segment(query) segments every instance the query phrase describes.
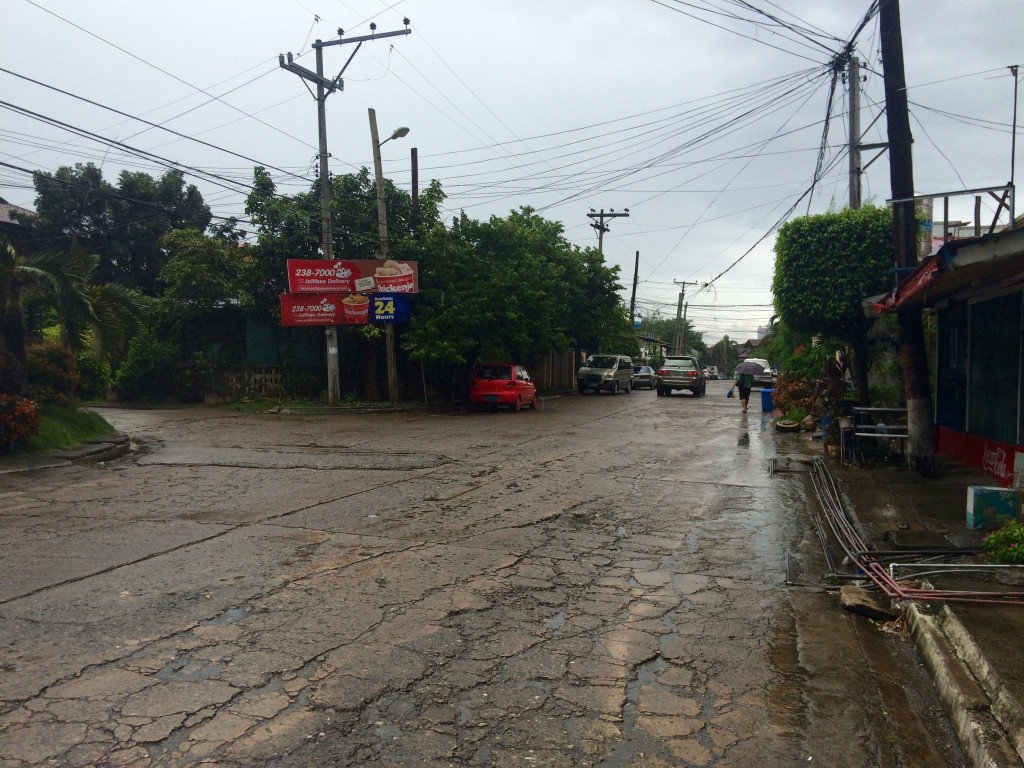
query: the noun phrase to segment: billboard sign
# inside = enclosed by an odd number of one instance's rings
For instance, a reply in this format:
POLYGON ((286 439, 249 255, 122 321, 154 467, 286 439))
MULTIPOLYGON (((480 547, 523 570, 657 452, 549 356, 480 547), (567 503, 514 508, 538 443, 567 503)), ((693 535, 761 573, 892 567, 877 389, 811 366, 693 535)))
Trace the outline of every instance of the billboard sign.
POLYGON ((281 325, 287 327, 375 324, 382 325, 408 322, 410 317, 410 302, 407 294, 335 294, 281 294, 281 325))
POLYGON ((418 265, 416 261, 378 260, 332 260, 320 259, 310 260, 288 259, 287 264, 289 292, 293 294, 412 293, 418 293, 418 265))

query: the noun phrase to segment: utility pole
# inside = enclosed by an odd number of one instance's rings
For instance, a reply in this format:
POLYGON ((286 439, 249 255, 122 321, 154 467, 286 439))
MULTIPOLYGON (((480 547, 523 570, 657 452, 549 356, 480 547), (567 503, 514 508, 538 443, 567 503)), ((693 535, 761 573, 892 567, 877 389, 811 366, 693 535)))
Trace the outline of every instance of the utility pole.
POLYGON ((849 205, 850 209, 860 209, 862 202, 861 179, 860 122, 860 69, 858 56, 850 56, 848 68, 849 106, 849 205))
MULTIPOLYGON (((1010 186, 1012 187, 1014 183, 1015 171, 1015 154, 1016 144, 1017 122, 1018 84, 1019 65, 1010 65, 1008 68, 1013 76, 1014 82, 1013 113, 1011 136, 1011 151, 1010 186)), ((1014 228, 1015 219, 1011 211, 1010 222, 1010 229, 1014 228)))
MULTIPOLYGON (((339 39, 325 42, 318 39, 313 43, 316 59, 316 72, 312 71, 294 62, 293 54, 279 55, 279 66, 316 85, 316 95, 318 119, 319 154, 319 185, 321 212, 322 243, 321 250, 323 259, 334 259, 333 250, 331 212, 331 187, 329 178, 325 103, 327 97, 336 90, 343 90, 342 75, 363 42, 375 39, 410 34, 409 21, 405 18, 405 30, 376 34, 376 24, 370 23, 371 35, 342 39, 343 29, 338 29, 339 39), (357 43, 357 47, 337 76, 332 81, 324 78, 323 47, 357 43)), ((340 380, 338 356, 338 326, 326 326, 325 331, 327 355, 328 401, 331 406, 340 404, 340 380)))
MULTIPOLYGON (((381 155, 380 146, 390 140, 403 137, 409 133, 409 129, 404 127, 396 129, 389 138, 383 142, 379 141, 375 110, 371 108, 368 111, 373 151, 379 232, 379 259, 386 260, 389 256, 389 249, 381 155)), ((385 333, 389 402, 399 402, 397 374, 394 324, 385 324, 385 333)))
POLYGON ((676 324, 673 342, 673 349, 676 354, 685 354, 684 344, 686 339, 685 320, 685 313, 686 309, 685 300, 685 289, 687 285, 698 285, 701 283, 689 281, 674 281, 676 284, 681 286, 677 307, 676 324))
MULTIPOLYGON (((912 142, 906 92, 899 0, 881 0, 879 7, 880 38, 883 66, 890 167, 891 191, 893 202, 893 241, 898 279, 917 266, 917 225, 914 201, 913 167, 911 149, 912 142)), ((924 476, 932 476, 935 470, 934 423, 921 309, 917 308, 903 308, 898 311, 900 354, 908 412, 909 455, 911 468, 924 476)))
POLYGON ((628 208, 621 212, 616 212, 612 208, 607 214, 603 208, 599 213, 593 209, 586 215, 590 218, 597 220, 589 225, 598 232, 599 242, 599 246, 598 250, 603 254, 603 236, 605 232, 609 231, 609 227, 605 223, 605 219, 630 216, 628 208))
POLYGON ((410 155, 411 163, 411 233, 414 237, 418 237, 419 229, 420 208, 418 186, 419 182, 418 163, 418 151, 416 147, 412 147, 410 155))
POLYGON ((634 274, 630 306, 630 324, 633 325, 635 316, 636 293, 638 281, 639 251, 636 251, 635 256, 634 274))

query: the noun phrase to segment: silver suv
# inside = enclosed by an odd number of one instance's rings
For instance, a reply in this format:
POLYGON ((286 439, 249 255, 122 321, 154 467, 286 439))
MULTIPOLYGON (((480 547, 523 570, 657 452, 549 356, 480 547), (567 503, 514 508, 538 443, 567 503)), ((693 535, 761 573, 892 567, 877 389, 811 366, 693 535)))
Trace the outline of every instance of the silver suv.
POLYGON ((659 368, 657 374, 657 396, 669 395, 672 391, 680 389, 688 389, 696 397, 703 396, 706 392, 706 378, 703 367, 697 358, 690 356, 667 357, 659 368))
POLYGON ((604 390, 614 395, 621 389, 627 393, 631 391, 633 373, 634 369, 632 360, 629 356, 615 355, 590 355, 577 373, 577 390, 582 396, 589 388, 597 392, 604 390))

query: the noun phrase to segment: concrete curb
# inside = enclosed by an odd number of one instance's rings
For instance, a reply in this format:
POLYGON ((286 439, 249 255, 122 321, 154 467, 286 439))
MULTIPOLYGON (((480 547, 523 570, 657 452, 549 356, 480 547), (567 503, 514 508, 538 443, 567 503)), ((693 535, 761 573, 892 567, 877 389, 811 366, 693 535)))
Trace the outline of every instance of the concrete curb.
POLYGON ((982 650, 951 608, 945 604, 938 617, 938 623, 943 634, 955 649, 958 656, 967 666, 989 700, 992 713, 1001 725, 1017 754, 1019 760, 1024 764, 1024 708, 1019 700, 1007 694, 1007 689, 997 673, 989 663, 982 650))
POLYGON ((972 768, 1006 768, 1021 766, 1021 760, 1007 738, 999 721, 992 711, 992 702, 967 665, 957 654, 948 636, 943 633, 938 622, 914 602, 907 606, 906 613, 909 629, 918 652, 929 672, 940 700, 956 730, 963 749, 972 768))
POLYGON ((105 438, 94 440, 64 451, 56 451, 42 455, 22 455, 0 460, 0 475, 63 467, 79 463, 96 463, 108 461, 128 454, 131 449, 129 435, 117 434, 105 438))
POLYGON ((106 461, 126 455, 130 450, 130 439, 128 435, 118 434, 109 437, 90 441, 74 448, 57 454, 73 463, 92 463, 106 461))

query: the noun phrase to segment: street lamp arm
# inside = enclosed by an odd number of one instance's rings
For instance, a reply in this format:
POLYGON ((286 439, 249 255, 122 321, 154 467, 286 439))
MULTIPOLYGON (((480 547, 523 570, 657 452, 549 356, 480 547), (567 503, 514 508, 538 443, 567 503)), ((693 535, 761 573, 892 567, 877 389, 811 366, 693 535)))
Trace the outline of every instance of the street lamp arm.
POLYGON ((402 126, 396 129, 395 130, 390 137, 380 142, 381 143, 377 146, 381 146, 388 141, 399 138, 402 138, 406 136, 410 133, 410 128, 402 126))

